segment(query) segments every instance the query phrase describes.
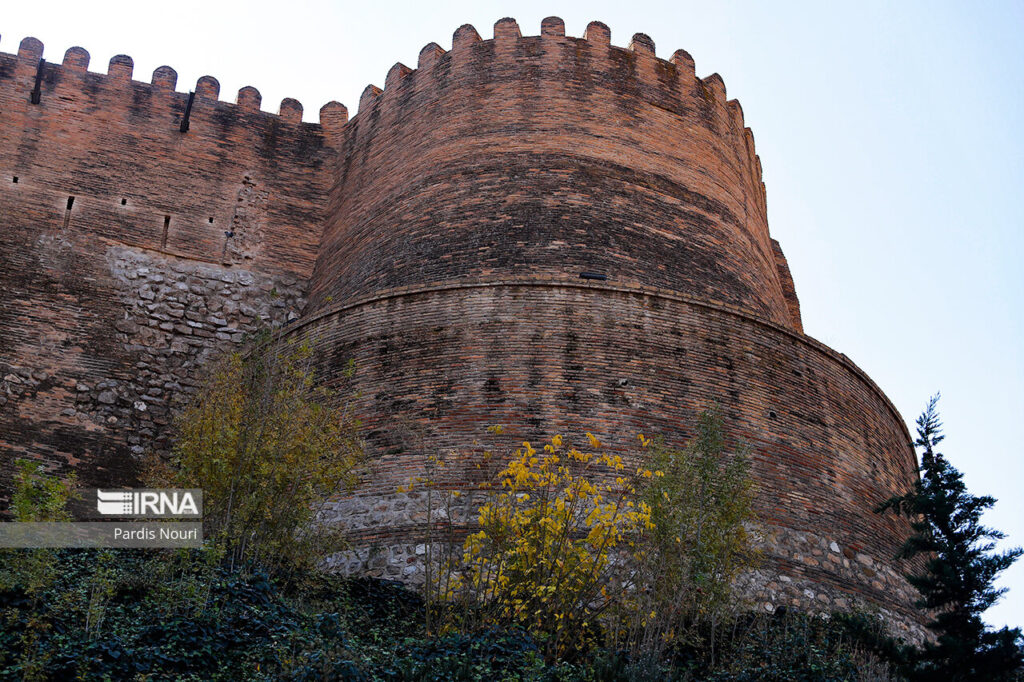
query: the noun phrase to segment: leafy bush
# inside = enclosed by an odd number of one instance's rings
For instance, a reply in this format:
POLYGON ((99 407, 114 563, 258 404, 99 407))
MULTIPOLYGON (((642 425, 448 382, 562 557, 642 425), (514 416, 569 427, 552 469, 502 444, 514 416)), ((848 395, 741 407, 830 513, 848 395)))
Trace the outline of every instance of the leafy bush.
POLYGON ((699 636, 704 627, 725 619, 737 606, 732 590, 733 581, 756 561, 747 528, 755 519, 753 511, 754 491, 746 450, 727 454, 722 419, 715 408, 700 414, 694 439, 682 450, 674 450, 640 437, 648 467, 662 474, 646 481, 640 498, 651 508, 652 530, 645 534, 639 553, 636 594, 617 609, 618 623, 611 628, 615 646, 628 649, 633 657, 660 660, 666 648, 699 636))
MULTIPOLYGON (((65 506, 74 496, 75 478, 73 474, 62 480, 45 472, 40 463, 21 459, 15 462, 16 472, 10 506, 15 522, 46 522, 71 520, 65 506)), ((11 600, 20 604, 30 611, 36 611, 46 598, 46 592, 58 578, 60 569, 55 552, 46 548, 31 549, 0 549, 0 594, 9 594, 11 600)), ((52 624, 46 618, 33 618, 26 622, 23 628, 8 631, 5 622, 3 639, 0 644, 13 646, 10 650, 19 652, 17 660, 25 679, 35 679, 48 662, 50 654, 42 644, 52 624)))
POLYGON ((257 564, 267 571, 277 572, 285 565, 308 566, 344 545, 339 530, 314 522, 327 498, 356 483, 355 469, 364 452, 357 434, 359 423, 329 390, 315 384, 312 366, 313 346, 308 343, 265 342, 247 355, 236 353, 227 357, 177 421, 178 433, 170 466, 156 459, 148 471, 151 484, 203 489, 205 531, 218 548, 229 567, 257 564))
POLYGON ((10 506, 15 521, 27 522, 68 521, 70 516, 66 509, 68 502, 73 498, 76 478, 73 472, 62 479, 45 473, 40 462, 19 459, 15 461, 16 471, 10 506))
POLYGON ((884 624, 881 620, 862 614, 837 614, 828 618, 780 609, 774 615, 743 614, 729 620, 727 626, 708 633, 703 644, 684 653, 695 679, 719 682, 836 682, 848 680, 880 682, 899 679, 890 664, 878 654, 880 650, 893 651, 895 646, 884 634, 884 624))
MULTIPOLYGON (((651 471, 640 469, 634 474, 627 473, 621 457, 563 447, 563 439, 557 435, 539 452, 527 441, 501 472, 478 513, 479 531, 466 537, 461 565, 456 570, 443 573, 452 626, 513 624, 540 638, 550 659, 575 650, 586 650, 598 641, 599 617, 613 603, 631 589, 632 561, 636 541, 650 527, 651 508, 636 498, 636 480, 655 475, 651 471)), ((588 433, 592 448, 601 448, 600 442, 588 433)))
MULTIPOLYGON (((438 482, 445 458, 431 457, 427 475, 414 480, 413 484, 426 484, 429 508, 437 495, 449 532, 438 544, 432 541, 436 522, 432 507, 428 509, 427 600, 432 607, 426 614, 441 616, 443 631, 501 625, 520 627, 538 638, 549 661, 604 644, 625 651, 635 662, 645 657, 657 668, 666 650, 697 636, 704 624, 723 620, 736 605, 730 588, 736 576, 756 560, 746 526, 753 520, 753 484, 745 451, 726 453, 722 421, 715 409, 701 414, 695 439, 683 450, 673 450, 640 435, 641 451, 626 455, 642 465, 628 470, 622 456, 607 454, 597 437, 587 434, 593 454, 564 446, 562 436, 555 436, 539 452, 528 442, 515 452, 507 465, 469 494, 478 507, 476 519, 480 529, 466 537, 460 555, 446 550, 454 541, 452 503, 459 493, 438 482)), ((494 456, 488 451, 481 459, 486 463, 494 456)))

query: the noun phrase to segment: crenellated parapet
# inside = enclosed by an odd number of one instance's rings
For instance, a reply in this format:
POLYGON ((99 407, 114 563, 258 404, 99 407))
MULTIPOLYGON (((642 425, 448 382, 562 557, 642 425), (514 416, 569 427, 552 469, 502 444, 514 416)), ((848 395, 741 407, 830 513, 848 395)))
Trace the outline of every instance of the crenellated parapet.
MULTIPOLYGON (((66 51, 60 64, 44 61, 43 56, 44 44, 34 37, 26 37, 20 42, 17 54, 0 53, 0 59, 13 66, 17 71, 34 75, 38 72, 43 74, 44 82, 56 80, 48 73, 58 69, 82 74, 89 73, 95 77, 104 77, 110 83, 146 85, 143 81, 134 80, 134 61, 129 55, 116 55, 109 60, 105 74, 89 72, 90 54, 86 49, 78 46, 71 47, 66 51)), ((220 83, 214 76, 206 75, 199 78, 193 89, 197 97, 224 105, 236 105, 241 111, 255 112, 279 118, 284 122, 296 124, 301 122, 304 109, 301 103, 292 98, 283 98, 276 114, 261 110, 261 95, 254 86, 245 86, 238 91, 234 102, 220 100, 220 83)), ((148 83, 154 92, 173 93, 177 86, 178 74, 172 67, 164 65, 155 69, 148 83)), ((321 110, 334 106, 342 106, 335 102, 330 102, 321 110)), ((336 126, 337 120, 331 119, 328 124, 336 126)), ((322 115, 320 123, 325 122, 322 115)))
MULTIPOLYGON (((44 61, 42 42, 25 37, 15 55, 0 53, 0 66, 9 80, 0 79, 6 108, 42 120, 41 112, 56 108, 61 117, 83 113, 126 124, 121 138, 134 144, 137 137, 162 136, 161 150, 187 147, 186 137, 220 136, 198 155, 224 158, 224 150, 232 147, 232 156, 259 156, 276 169, 307 164, 310 147, 324 149, 315 162, 321 188, 344 184, 346 193, 365 192, 368 200, 379 198, 374 188, 353 188, 345 172, 340 181, 319 168, 335 152, 345 158, 369 136, 387 136, 387 126, 409 127, 410 102, 447 102, 454 108, 463 107, 453 85, 468 86, 492 95, 488 104, 505 104, 522 112, 537 111, 538 131, 557 123, 538 110, 557 99, 575 101, 579 109, 557 113, 588 116, 586 103, 603 90, 614 90, 619 106, 600 114, 609 128, 632 129, 642 138, 646 115, 673 116, 677 131, 663 124, 659 132, 666 146, 635 171, 666 178, 682 167, 704 174, 708 160, 696 158, 703 142, 729 172, 723 184, 742 193, 731 215, 748 253, 765 275, 750 286, 777 288, 786 279, 773 269, 777 258, 768 236, 761 168, 739 103, 726 97, 725 85, 717 74, 697 79, 691 56, 679 49, 667 60, 658 58, 653 41, 644 34, 634 34, 627 47, 612 46, 610 29, 599 21, 590 23, 581 39, 568 36, 559 17, 544 19, 539 36, 525 36, 513 18, 496 22, 491 39, 483 39, 474 27, 465 24, 453 33, 451 51, 431 42, 421 50, 416 69, 397 62, 386 75, 383 88, 367 85, 351 121, 345 106, 333 101, 321 107, 318 124, 302 123, 303 105, 290 97, 282 100, 275 114, 262 110, 262 96, 254 86, 241 87, 233 101, 221 100, 220 83, 212 76, 201 76, 190 92, 178 91, 178 73, 169 65, 156 68, 148 83, 135 80, 133 59, 125 54, 112 57, 104 74, 89 71, 90 53, 81 47, 68 48, 60 64, 44 61), (687 147, 687 128, 703 127, 706 138, 687 147)), ((78 151, 68 170, 81 158, 101 156, 108 167, 133 166, 132 178, 138 178, 138 155, 120 159, 121 149, 106 150, 93 138, 77 150, 62 144, 59 156, 78 151)), ((506 126, 499 116, 477 116, 450 133, 455 157, 467 150, 489 127, 506 126)), ((221 238, 226 231, 187 229, 178 242, 196 246, 194 256, 229 252, 231 237, 221 238)), ((596 161, 630 167, 639 136, 592 155, 596 161)), ((174 230, 165 236, 159 218, 140 244, 185 256, 187 250, 173 248, 174 230)), ((175 223, 200 223, 164 203, 152 208, 175 223)), ((181 153, 176 178, 189 179, 195 158, 181 153)), ((706 292, 722 302, 743 304, 744 295, 706 292)), ((779 300, 753 307, 763 314, 780 307, 779 300)), ((179 180, 172 196, 196 195, 179 180)), ((207 216, 207 224, 224 225, 232 216, 207 216)), ((82 192, 70 177, 58 191, 82 192)), ((47 144, 46 131, 36 131, 35 144, 47 144)), ((358 202, 361 197, 335 198, 332 204, 358 202)), ((656 285, 673 289, 672 282, 659 280, 656 285)), ((506 148, 524 147, 512 138, 506 148)), ((212 213, 205 205, 197 213, 212 213)))
MULTIPOLYGON (((169 65, 156 68, 148 83, 135 80, 133 59, 125 54, 111 57, 104 74, 90 71, 90 54, 82 47, 68 48, 59 64, 44 60, 42 42, 26 37, 15 54, 0 54, 0 100, 4 124, 0 136, 0 173, 7 177, 0 185, 0 197, 22 212, 41 213, 41 220, 59 230, 76 229, 106 242, 142 248, 171 256, 224 265, 249 267, 309 277, 318 244, 330 168, 338 138, 319 124, 302 122, 303 106, 294 98, 283 99, 276 114, 261 110, 262 96, 252 85, 240 89, 233 102, 221 101, 220 83, 212 76, 201 76, 190 92, 180 92, 177 72, 169 65)), ((336 102, 323 107, 331 131, 339 125, 336 102)))
MULTIPOLYGON (((589 49, 606 59, 606 64, 592 64, 591 79, 596 82, 607 76, 615 77, 618 69, 631 69, 635 78, 635 94, 667 110, 680 112, 697 107, 720 135, 726 136, 735 147, 734 153, 749 167, 751 185, 756 189, 762 206, 765 200, 760 161, 755 151, 752 131, 745 125, 742 108, 737 100, 727 98, 726 87, 720 75, 714 73, 702 79, 696 76, 694 60, 684 49, 676 50, 668 60, 657 57, 653 40, 644 33, 634 34, 627 47, 612 46, 610 29, 602 22, 591 22, 581 38, 566 37, 563 21, 557 17, 548 17, 542 21, 540 36, 524 36, 517 22, 510 17, 495 22, 492 40, 484 40, 475 28, 467 23, 453 33, 451 53, 447 52, 436 43, 429 43, 420 52, 416 70, 397 62, 388 72, 383 89, 369 84, 360 98, 359 112, 378 106, 386 107, 394 99, 387 96, 388 91, 400 87, 405 79, 421 77, 448 57, 447 66, 455 65, 459 55, 466 55, 466 61, 472 61, 468 51, 482 43, 485 49, 508 50, 520 42, 527 52, 530 48, 556 52, 558 45, 589 49)), ((586 67, 570 57, 573 68, 586 67)))
POLYGON ((485 39, 469 24, 455 30, 449 52, 433 42, 421 49, 416 69, 397 62, 387 73, 382 87, 367 85, 360 98, 358 113, 348 122, 311 299, 311 309, 376 290, 442 281, 507 276, 528 267, 536 276, 573 278, 592 270, 619 281, 684 292, 729 305, 799 328, 799 316, 793 317, 769 233, 760 163, 738 102, 729 99, 717 73, 699 80, 690 54, 678 49, 669 60, 659 59, 649 35, 635 34, 626 48, 613 46, 608 26, 592 21, 582 38, 566 36, 561 18, 544 19, 539 36, 525 36, 512 18, 497 21, 491 39, 485 39))

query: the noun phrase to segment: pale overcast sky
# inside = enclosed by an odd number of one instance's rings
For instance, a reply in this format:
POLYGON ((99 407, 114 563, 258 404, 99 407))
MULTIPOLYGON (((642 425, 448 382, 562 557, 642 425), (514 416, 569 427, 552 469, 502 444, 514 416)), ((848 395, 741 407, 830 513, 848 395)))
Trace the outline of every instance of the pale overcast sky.
MULTIPOLYGON (((635 31, 650 34, 662 59, 681 47, 693 54, 699 76, 721 73, 730 96, 740 99, 763 164, 771 230, 787 254, 801 302, 805 332, 851 357, 888 394, 910 426, 933 392, 942 391, 940 407, 948 435, 943 451, 964 472, 970 491, 1000 499, 986 522, 1009 533, 1009 543, 1024 544, 1022 439, 1012 431, 1024 422, 1024 362, 1022 358, 1024 276, 1017 262, 1024 250, 1024 40, 1024 3, 859 2, 855 3, 585 2, 265 2, 169 1, 96 2, 51 0, 45 3, 7 2, 0 13, 0 50, 12 53, 27 34, 44 41, 46 60, 59 63, 66 48, 79 44, 92 54, 91 70, 105 72, 109 57, 122 53, 134 57, 136 79, 148 82, 153 69, 167 63, 179 72, 178 90, 188 91, 206 73, 221 81, 221 98, 232 101, 239 87, 252 84, 262 92, 264 109, 275 112, 282 97, 294 97, 305 105, 305 120, 315 121, 321 104, 338 99, 354 112, 366 84, 380 85, 396 60, 415 67, 420 48, 432 40, 449 49, 453 30, 469 22, 487 39, 497 18, 514 16, 525 35, 537 35, 543 16, 562 16, 568 35, 580 36, 591 19, 609 24, 614 45, 626 46, 635 31)), ((992 625, 1024 625, 1024 559, 1003 578, 1011 593, 986 616, 992 625)))

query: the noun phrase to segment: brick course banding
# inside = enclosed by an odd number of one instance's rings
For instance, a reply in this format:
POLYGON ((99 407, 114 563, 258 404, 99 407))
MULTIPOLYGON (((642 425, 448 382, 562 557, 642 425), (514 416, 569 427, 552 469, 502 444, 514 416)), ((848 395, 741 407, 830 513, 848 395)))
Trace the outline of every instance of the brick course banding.
MULTIPOLYGON (((814 609, 877 605, 904 634, 923 636, 895 552, 910 530, 904 519, 872 513, 877 502, 911 487, 917 464, 903 420, 877 386, 846 357, 803 335, 799 303, 782 247, 769 234, 760 164, 741 110, 716 74, 700 80, 686 51, 658 60, 651 38, 637 33, 627 49, 611 45, 609 28, 595 21, 582 39, 565 36, 561 20, 548 18, 539 36, 523 36, 513 20, 501 20, 488 41, 469 25, 456 30, 450 52, 433 43, 422 49, 416 70, 396 63, 382 88, 367 86, 355 117, 335 101, 321 108, 319 123, 302 123, 302 104, 285 98, 276 114, 262 112, 259 91, 246 86, 232 103, 221 101, 217 79, 204 75, 190 94, 176 91, 177 73, 161 66, 147 83, 134 81, 132 59, 117 55, 102 74, 90 72, 88 52, 72 47, 60 64, 42 63, 43 44, 26 38, 15 56, 0 53, 0 495, 9 493, 13 459, 28 456, 93 485, 128 485, 143 452, 168 449, 172 421, 218 356, 261 328, 284 326, 282 336, 315 340, 320 381, 353 399, 371 455, 360 490, 332 501, 325 517, 350 529, 353 551, 331 558, 331 566, 417 582, 427 514, 422 497, 396 489, 424 470, 429 454, 459 452, 443 481, 445 488, 471 490, 476 472, 472 443, 493 423, 506 427, 498 448, 562 433, 579 441, 585 430, 630 456, 638 432, 683 444, 704 407, 719 403, 731 440, 751 445, 765 564, 744 578, 743 590, 765 608, 796 603, 814 609)), ((474 523, 469 505, 457 523, 462 534, 474 523)))

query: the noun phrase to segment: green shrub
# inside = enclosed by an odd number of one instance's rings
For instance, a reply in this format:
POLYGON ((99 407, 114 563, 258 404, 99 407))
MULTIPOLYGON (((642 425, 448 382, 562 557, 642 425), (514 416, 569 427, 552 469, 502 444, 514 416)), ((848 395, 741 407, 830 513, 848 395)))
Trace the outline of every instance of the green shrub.
POLYGON ((224 359, 176 423, 178 432, 170 465, 155 459, 148 470, 150 484, 203 489, 204 531, 230 568, 256 565, 274 574, 287 566, 299 567, 315 565, 326 555, 345 547, 339 529, 315 522, 318 514, 330 497, 356 482, 355 470, 364 453, 358 435, 359 423, 336 395, 316 383, 312 366, 313 350, 311 343, 265 342, 247 355, 235 352, 224 359))
POLYGON ((753 510, 754 490, 746 449, 727 453, 722 419, 716 409, 708 409, 699 416, 695 438, 682 450, 675 450, 639 437, 645 448, 645 466, 662 474, 646 480, 641 497, 651 510, 652 530, 644 535, 639 554, 635 597, 621 604, 611 629, 614 646, 625 648, 636 661, 646 657, 656 664, 672 645, 688 643, 708 626, 727 618, 738 606, 731 587, 740 573, 752 566, 756 559, 747 528, 755 519, 753 510))
POLYGON ((15 461, 16 471, 10 509, 15 521, 28 522, 63 521, 71 520, 66 508, 69 501, 73 498, 76 479, 74 472, 63 478, 46 474, 39 462, 20 459, 15 461))
MULTIPOLYGON (((65 506, 74 496, 75 477, 72 473, 64 479, 46 473, 39 462, 18 459, 15 463, 16 471, 10 509, 16 522, 57 522, 71 520, 65 506)), ((31 549, 0 549, 0 593, 9 594, 9 599, 21 604, 30 612, 38 611, 47 591, 60 576, 55 551, 45 548, 31 549)), ((50 653, 42 643, 53 625, 48 618, 36 617, 27 620, 22 628, 14 629, 3 623, 4 634, 0 644, 11 647, 6 655, 17 653, 17 662, 22 671, 22 679, 39 679, 50 658, 50 653)))

